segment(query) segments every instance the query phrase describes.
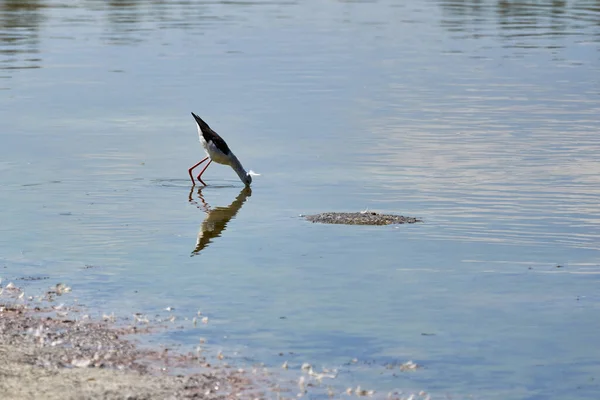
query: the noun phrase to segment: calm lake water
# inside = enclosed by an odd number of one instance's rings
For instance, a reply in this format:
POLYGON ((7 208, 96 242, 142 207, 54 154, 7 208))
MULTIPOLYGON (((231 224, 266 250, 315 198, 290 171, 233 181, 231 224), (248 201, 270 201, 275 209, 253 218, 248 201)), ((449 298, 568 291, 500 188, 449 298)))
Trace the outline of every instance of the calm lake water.
POLYGON ((29 276, 49 280, 16 282, 28 292, 64 281, 94 315, 144 313, 156 319, 177 315, 179 324, 150 340, 189 351, 203 337, 231 363, 243 366, 264 363, 281 382, 299 379, 301 363, 338 370, 337 377, 309 390, 307 398, 325 398, 327 385, 338 394, 357 384, 383 398, 393 389, 408 395, 424 390, 434 399, 598 399, 600 383, 600 1, 298 1, 18 1, 0 0, 0 275, 6 282, 29 276), (208 187, 192 189, 186 170, 204 156, 190 111, 196 112, 224 137, 245 166, 261 174, 247 192, 230 168, 212 164, 204 176, 208 187), (422 217, 423 225, 368 227, 318 225, 303 221, 300 214, 366 209, 422 217), (210 318, 208 324, 191 325, 198 310, 210 318), (412 359, 421 368, 403 372, 399 366, 412 359), (279 369, 287 359, 290 371, 279 369))

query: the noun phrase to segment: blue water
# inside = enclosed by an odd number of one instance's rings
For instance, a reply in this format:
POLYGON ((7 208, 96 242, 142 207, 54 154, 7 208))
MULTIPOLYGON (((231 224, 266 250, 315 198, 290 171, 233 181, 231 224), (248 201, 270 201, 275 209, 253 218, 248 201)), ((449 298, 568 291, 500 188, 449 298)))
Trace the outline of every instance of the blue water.
POLYGON ((329 385, 338 395, 350 386, 376 391, 375 398, 397 389, 406 397, 424 390, 433 398, 520 399, 597 398, 600 391, 599 313, 600 211, 600 83, 600 9, 596 2, 388 1, 193 2, 5 1, 0 1, 0 271, 4 284, 14 280, 29 294, 61 281, 74 288, 69 296, 85 305, 93 315, 143 313, 155 320, 178 316, 171 328, 148 339, 153 343, 191 350, 205 337, 211 351, 222 351, 228 362, 248 369, 259 362, 275 373, 270 379, 294 387, 303 362, 338 371, 338 376, 308 390, 307 398, 323 398, 329 385), (260 173, 248 193, 230 168, 212 164, 204 176, 207 188, 192 188, 186 170, 203 156, 190 110, 196 112, 221 134, 246 167, 260 173), (377 227, 316 225, 299 216, 327 211, 359 211, 367 209, 424 218, 424 224, 377 227), (402 372, 399 365, 412 360, 421 368, 402 372), (200 309, 209 324, 191 324, 200 309), (40 281, 22 281, 27 276, 50 278, 40 281), (279 368, 287 360, 290 371, 279 368))

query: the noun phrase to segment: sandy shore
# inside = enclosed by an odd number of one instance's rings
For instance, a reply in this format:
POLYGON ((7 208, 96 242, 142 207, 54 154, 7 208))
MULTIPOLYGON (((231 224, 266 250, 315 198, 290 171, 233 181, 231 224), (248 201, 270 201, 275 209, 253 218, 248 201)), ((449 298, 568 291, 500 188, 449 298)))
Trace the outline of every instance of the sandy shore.
MULTIPOLYGON (((0 288, 0 399, 196 399, 276 399, 362 397, 394 399, 430 399, 429 395, 422 391, 379 393, 364 386, 342 387, 334 383, 339 371, 313 368, 310 364, 296 361, 289 366, 286 360, 276 373, 260 364, 253 365, 247 370, 229 365, 221 353, 209 356, 198 348, 194 352, 182 353, 165 348, 149 348, 138 345, 140 336, 169 329, 158 320, 152 322, 142 316, 120 322, 111 315, 95 320, 85 314, 90 311, 70 301, 69 288, 61 284, 50 287, 41 295, 25 297, 22 289, 10 283, 0 288)), ((381 367, 381 373, 393 374, 419 370, 420 366, 410 361, 381 367)), ((343 368, 350 370, 361 367, 359 360, 353 360, 343 368)))
POLYGON ((0 300, 0 395, 2 399, 223 399, 262 397, 244 371, 211 364, 198 354, 177 354, 167 351, 142 349, 133 342, 134 336, 147 332, 151 327, 141 329, 135 326, 121 326, 110 320, 94 321, 83 315, 73 316, 75 310, 49 305, 44 308, 23 299, 19 288, 8 287, 0 300), (193 365, 198 372, 182 375, 171 375, 167 372, 174 367, 184 369, 193 365))

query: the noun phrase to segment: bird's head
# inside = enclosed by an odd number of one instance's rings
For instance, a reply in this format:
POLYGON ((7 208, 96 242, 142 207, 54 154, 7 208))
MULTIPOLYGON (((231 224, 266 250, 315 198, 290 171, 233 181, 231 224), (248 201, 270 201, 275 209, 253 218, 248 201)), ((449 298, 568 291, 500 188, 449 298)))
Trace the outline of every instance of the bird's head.
POLYGON ((252 177, 250 173, 247 173, 243 181, 246 186, 250 186, 250 185, 252 182, 252 177))

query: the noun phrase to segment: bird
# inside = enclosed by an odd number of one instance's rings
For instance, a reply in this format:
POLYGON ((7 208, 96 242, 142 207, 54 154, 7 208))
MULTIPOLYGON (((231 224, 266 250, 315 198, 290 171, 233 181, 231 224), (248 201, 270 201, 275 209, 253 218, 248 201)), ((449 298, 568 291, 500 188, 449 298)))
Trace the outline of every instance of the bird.
POLYGON ((196 122, 200 141, 206 152, 207 156, 189 169, 189 174, 193 185, 196 185, 192 174, 192 170, 207 160, 208 162, 197 177, 199 182, 206 186, 206 184, 201 177, 213 160, 220 164, 229 165, 236 172, 240 179, 248 187, 252 182, 252 177, 250 173, 245 170, 241 163, 231 150, 223 138, 210 128, 208 124, 197 115, 191 112, 196 122))

